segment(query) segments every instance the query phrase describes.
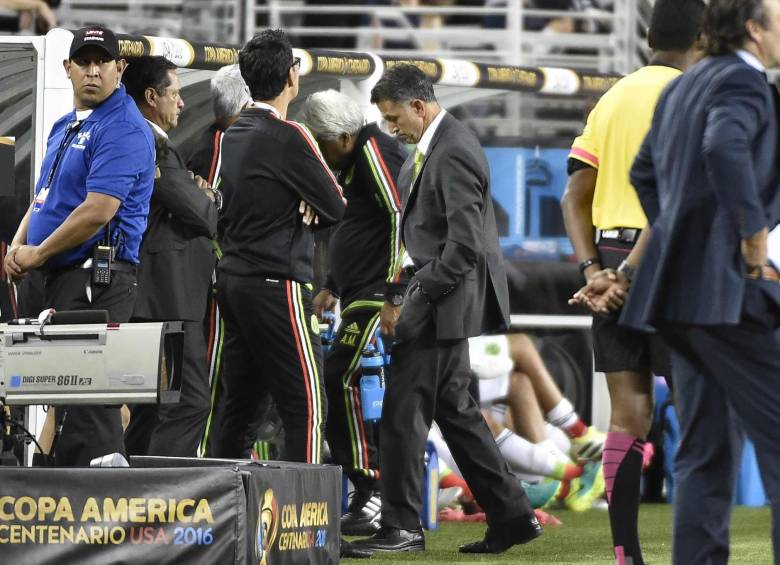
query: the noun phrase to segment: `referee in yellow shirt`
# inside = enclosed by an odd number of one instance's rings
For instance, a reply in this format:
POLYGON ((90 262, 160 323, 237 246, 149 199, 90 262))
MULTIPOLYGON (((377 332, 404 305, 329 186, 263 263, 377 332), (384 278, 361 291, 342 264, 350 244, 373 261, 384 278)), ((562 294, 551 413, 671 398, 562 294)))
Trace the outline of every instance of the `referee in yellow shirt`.
MULTIPOLYGON (((604 95, 589 115, 584 132, 574 141, 569 158, 569 180, 562 201, 565 224, 583 274, 588 281, 605 268, 616 268, 630 278, 630 268, 624 261, 637 241, 646 219, 635 191, 629 180, 630 168, 648 130, 657 101, 665 86, 701 57, 700 37, 705 5, 701 0, 656 0, 648 40, 654 56, 650 64, 623 78, 604 95)), ((658 339, 617 326, 619 310, 608 317, 595 316, 592 325, 596 371, 605 372, 612 405, 610 427, 603 451, 603 463, 616 565, 643 565, 637 529, 641 471, 646 438, 653 420, 653 373, 670 377, 669 355, 658 339)))

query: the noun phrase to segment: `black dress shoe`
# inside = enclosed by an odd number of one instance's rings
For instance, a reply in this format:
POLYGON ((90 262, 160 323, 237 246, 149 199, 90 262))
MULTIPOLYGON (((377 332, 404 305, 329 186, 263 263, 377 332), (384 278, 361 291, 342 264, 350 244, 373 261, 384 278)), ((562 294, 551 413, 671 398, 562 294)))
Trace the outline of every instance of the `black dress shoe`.
POLYGON ((461 545, 459 549, 460 553, 486 553, 495 554, 502 553, 514 545, 527 543, 541 535, 543 531, 535 515, 531 514, 492 526, 487 528, 484 539, 479 541, 461 545))
POLYGON ((357 546, 352 543, 347 541, 342 538, 340 541, 340 558, 369 558, 373 555, 373 551, 369 549, 357 546))
POLYGON ((365 491, 356 491, 345 514, 341 518, 341 534, 349 536, 369 536, 380 530, 381 510, 381 499, 378 491, 370 490, 365 491))
POLYGON ((400 552, 425 551, 425 539, 421 528, 410 530, 406 530, 382 526, 379 531, 369 538, 360 539, 353 542, 355 546, 377 552, 400 552))

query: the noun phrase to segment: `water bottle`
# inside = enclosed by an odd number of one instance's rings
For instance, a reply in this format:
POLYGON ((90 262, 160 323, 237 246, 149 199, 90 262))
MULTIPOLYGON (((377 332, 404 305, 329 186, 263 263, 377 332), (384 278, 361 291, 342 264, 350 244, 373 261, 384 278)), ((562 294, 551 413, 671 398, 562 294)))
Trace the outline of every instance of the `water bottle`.
POLYGON ((386 345, 382 337, 380 328, 377 329, 374 335, 374 340, 377 349, 382 356, 384 360, 385 371, 387 372, 389 368, 391 360, 391 352, 392 342, 386 345))
POLYGON ((368 344, 361 355, 362 376, 360 383, 360 392, 363 420, 367 422, 377 422, 381 417, 385 384, 384 366, 385 362, 384 357, 372 344, 368 344))
POLYGON ((322 314, 322 322, 320 325, 320 336, 323 355, 327 354, 332 347, 336 339, 335 324, 335 313, 327 311, 322 314))

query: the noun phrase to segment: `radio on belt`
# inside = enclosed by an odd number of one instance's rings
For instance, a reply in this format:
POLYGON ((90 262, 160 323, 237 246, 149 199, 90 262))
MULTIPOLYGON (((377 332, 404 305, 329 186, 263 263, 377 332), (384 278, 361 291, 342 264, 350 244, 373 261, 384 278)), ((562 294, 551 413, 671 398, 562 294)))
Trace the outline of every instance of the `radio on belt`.
POLYGON ((63 325, 22 325, 0 324, 0 402, 9 405, 48 404, 55 405, 145 403, 178 403, 181 383, 183 336, 182 321, 165 322, 112 324, 106 323, 70 323, 63 325))
POLYGON ((114 250, 111 245, 95 245, 93 253, 92 274, 92 283, 96 286, 109 286, 111 281, 111 264, 114 257, 114 250))

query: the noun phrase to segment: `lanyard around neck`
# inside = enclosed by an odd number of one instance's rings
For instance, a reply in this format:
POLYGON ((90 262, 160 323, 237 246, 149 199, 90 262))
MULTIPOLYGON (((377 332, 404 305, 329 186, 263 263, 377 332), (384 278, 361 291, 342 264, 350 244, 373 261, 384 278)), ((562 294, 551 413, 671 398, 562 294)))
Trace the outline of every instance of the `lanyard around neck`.
POLYGON ((75 138, 84 122, 82 121, 77 121, 69 124, 68 128, 58 148, 44 188, 48 188, 50 187, 57 169, 64 153, 69 143, 75 138))

